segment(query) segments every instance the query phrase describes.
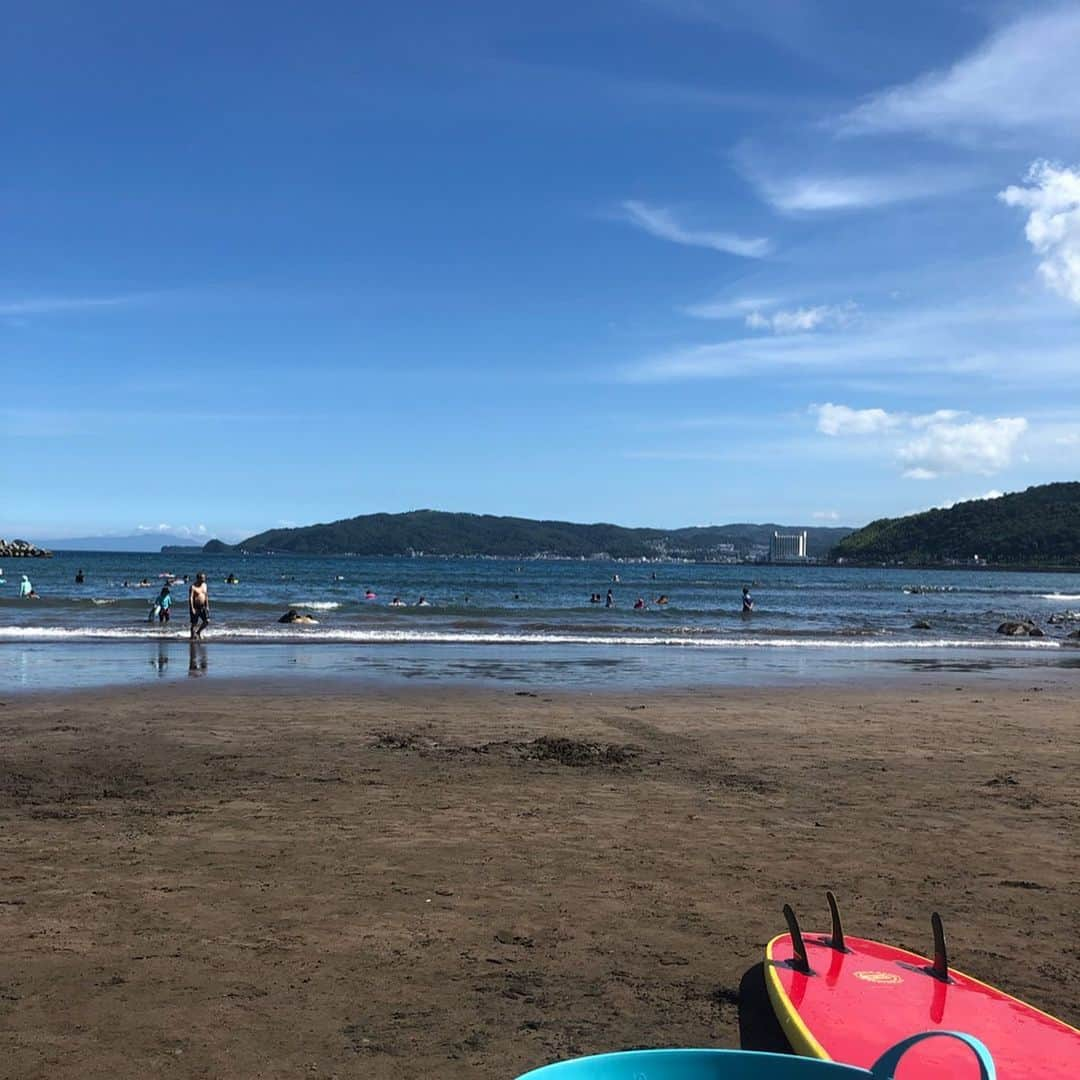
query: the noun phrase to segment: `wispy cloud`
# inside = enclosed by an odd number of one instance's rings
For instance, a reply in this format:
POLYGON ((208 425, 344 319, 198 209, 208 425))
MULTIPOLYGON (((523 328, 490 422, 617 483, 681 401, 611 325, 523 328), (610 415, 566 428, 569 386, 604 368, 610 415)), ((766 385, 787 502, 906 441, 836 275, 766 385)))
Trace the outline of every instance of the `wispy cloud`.
POLYGON ((732 299, 717 299, 687 306, 682 309, 685 314, 704 319, 745 319, 747 315, 759 310, 772 307, 778 302, 775 298, 765 297, 743 297, 732 299))
POLYGON ((32 315, 61 313, 128 306, 145 300, 149 294, 128 294, 102 297, 70 297, 48 296, 26 297, 15 299, 0 299, 0 317, 16 317, 32 315))
POLYGON ((731 233, 691 227, 681 223, 669 208, 652 206, 636 200, 625 200, 621 204, 624 219, 651 235, 680 244, 704 248, 749 258, 760 258, 771 252, 771 242, 766 238, 741 236, 731 233))
POLYGON ((982 133, 1032 131, 1074 134, 1080 98, 1080 7, 1071 4, 1028 16, 1001 28, 980 47, 945 71, 931 72, 907 84, 875 94, 838 119, 839 132, 854 135, 905 132, 915 132, 950 138, 966 138, 982 133))
POLYGON ((931 509, 949 509, 961 503, 975 501, 979 501, 996 499, 1001 497, 1006 493, 997 489, 991 489, 981 495, 967 496, 938 503, 931 509))
POLYGON ((181 525, 174 525, 166 523, 160 523, 155 525, 148 525, 140 524, 136 526, 136 532, 149 535, 160 534, 167 534, 188 539, 206 539, 208 531, 204 524, 199 524, 195 526, 181 525))
POLYGON ((926 383, 913 382, 913 377, 981 377, 1012 385, 1044 385, 1048 378, 1073 377, 1080 368, 1080 343, 1075 338, 1072 312, 1049 303, 1013 300, 1009 303, 942 303, 935 307, 863 312, 841 333, 800 332, 751 335, 673 348, 634 361, 616 370, 620 382, 665 382, 785 374, 797 377, 844 377, 848 386, 874 379, 880 386, 904 384, 905 392, 926 392, 926 383))
POLYGON ((960 190, 972 183, 971 173, 928 169, 915 173, 899 173, 879 174, 765 176, 759 173, 750 177, 764 199, 779 212, 792 215, 867 209, 936 196, 960 190))
POLYGON ((767 297, 748 297, 743 297, 713 300, 687 306, 681 309, 685 314, 698 318, 713 320, 737 319, 753 330, 769 330, 777 334, 790 334, 811 331, 828 327, 843 327, 851 324, 859 314, 858 305, 851 301, 840 304, 803 305, 781 309, 778 299, 767 297))
POLYGON ((1048 286, 1074 303, 1080 305, 1080 170, 1057 166, 1045 161, 1036 161, 1031 167, 1027 176, 1028 186, 1009 186, 998 196, 1008 205, 1029 210, 1025 234, 1036 253, 1044 257, 1039 266, 1039 271, 1048 286))
POLYGON ((887 433, 901 432, 903 440, 895 448, 895 457, 905 477, 913 479, 933 479, 943 475, 958 473, 994 474, 1011 464, 1017 444, 1028 428, 1028 421, 1022 417, 983 418, 954 410, 940 410, 927 414, 891 413, 881 408, 861 409, 827 403, 811 407, 811 412, 817 414, 817 431, 831 437, 879 437, 887 433))
POLYGON ((760 330, 770 330, 776 334, 788 334, 809 332, 826 327, 843 327, 849 325, 858 315, 858 306, 850 301, 839 305, 818 305, 763 313, 759 310, 751 311, 744 320, 748 328, 760 330))

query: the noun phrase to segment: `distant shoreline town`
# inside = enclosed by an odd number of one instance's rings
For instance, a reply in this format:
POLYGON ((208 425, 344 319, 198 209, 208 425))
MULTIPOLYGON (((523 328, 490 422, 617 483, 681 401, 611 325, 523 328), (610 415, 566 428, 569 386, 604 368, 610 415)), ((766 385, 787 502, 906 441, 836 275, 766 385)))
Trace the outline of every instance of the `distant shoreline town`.
MULTIPOLYGON (((675 529, 629 528, 608 524, 587 524, 423 510, 399 514, 370 514, 323 524, 264 531, 232 545, 213 539, 201 547, 171 544, 160 547, 163 554, 318 556, 508 559, 513 560, 559 559, 626 562, 872 566, 924 568, 1062 570, 1080 569, 1080 481, 1042 485, 992 499, 974 500, 903 517, 874 521, 860 529, 743 523, 675 529)), ((23 556, 31 546, 17 540, 23 556)))

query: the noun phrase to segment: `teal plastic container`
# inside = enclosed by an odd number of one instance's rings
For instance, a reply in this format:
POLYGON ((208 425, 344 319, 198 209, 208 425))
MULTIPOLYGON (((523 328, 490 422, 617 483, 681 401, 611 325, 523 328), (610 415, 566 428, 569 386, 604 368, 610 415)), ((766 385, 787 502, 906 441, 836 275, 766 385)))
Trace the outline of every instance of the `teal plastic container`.
POLYGON ((893 1080, 898 1063, 907 1050, 926 1039, 940 1037, 958 1039, 970 1047, 978 1064, 980 1080, 996 1080, 996 1073, 990 1053, 981 1041, 962 1032, 930 1031, 909 1037, 885 1052, 869 1070, 848 1065, 789 1055, 737 1050, 671 1049, 631 1051, 598 1055, 555 1063, 523 1074, 516 1080, 861 1080, 893 1080))

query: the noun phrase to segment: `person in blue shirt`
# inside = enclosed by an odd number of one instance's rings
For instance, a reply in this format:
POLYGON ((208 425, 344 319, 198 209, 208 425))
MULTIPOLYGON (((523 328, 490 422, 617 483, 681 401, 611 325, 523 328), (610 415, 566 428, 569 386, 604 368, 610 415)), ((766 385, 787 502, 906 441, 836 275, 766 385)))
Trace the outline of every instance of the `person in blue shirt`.
POLYGON ((156 603, 158 609, 158 615, 159 623, 164 624, 169 622, 172 600, 169 585, 163 586, 156 603))

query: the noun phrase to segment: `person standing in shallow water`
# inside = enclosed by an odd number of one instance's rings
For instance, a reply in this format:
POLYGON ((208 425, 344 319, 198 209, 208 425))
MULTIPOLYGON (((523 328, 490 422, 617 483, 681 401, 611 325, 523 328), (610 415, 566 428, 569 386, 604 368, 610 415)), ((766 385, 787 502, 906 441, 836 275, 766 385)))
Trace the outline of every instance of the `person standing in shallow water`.
POLYGON ((189 608, 192 640, 199 639, 209 620, 209 608, 208 587, 204 573, 200 572, 196 576, 195 580, 189 590, 189 608))
POLYGON ((166 584, 162 589, 157 600, 158 614, 159 624, 165 624, 169 622, 172 599, 169 586, 166 584))
POLYGON ((742 592, 742 611, 744 614, 753 612, 754 602, 748 587, 743 587, 742 592))

